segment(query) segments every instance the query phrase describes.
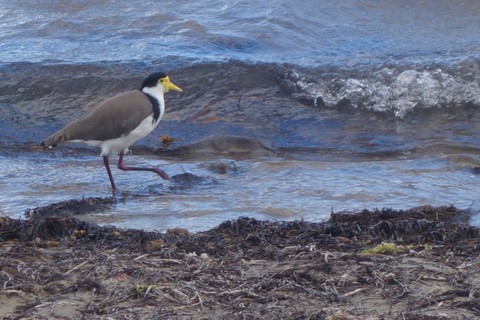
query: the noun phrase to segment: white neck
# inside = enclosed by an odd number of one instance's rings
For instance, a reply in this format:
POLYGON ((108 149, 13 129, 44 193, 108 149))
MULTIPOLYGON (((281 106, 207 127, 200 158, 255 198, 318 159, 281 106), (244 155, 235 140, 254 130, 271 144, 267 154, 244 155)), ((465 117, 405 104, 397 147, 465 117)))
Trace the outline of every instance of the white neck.
POLYGON ((145 87, 141 90, 145 93, 148 94, 153 97, 158 101, 160 110, 160 114, 158 120, 156 121, 160 121, 160 120, 163 116, 165 109, 164 95, 164 91, 165 91, 163 86, 159 85, 160 86, 150 87, 145 87))

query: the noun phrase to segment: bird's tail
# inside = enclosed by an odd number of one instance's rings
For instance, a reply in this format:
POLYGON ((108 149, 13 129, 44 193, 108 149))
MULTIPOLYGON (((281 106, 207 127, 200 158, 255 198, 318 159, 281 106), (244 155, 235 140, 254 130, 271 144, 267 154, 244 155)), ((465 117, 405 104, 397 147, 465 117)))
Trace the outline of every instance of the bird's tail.
POLYGON ((62 139, 62 135, 57 132, 48 137, 43 141, 41 142, 41 146, 45 148, 50 147, 56 147, 59 143, 63 142, 62 139))

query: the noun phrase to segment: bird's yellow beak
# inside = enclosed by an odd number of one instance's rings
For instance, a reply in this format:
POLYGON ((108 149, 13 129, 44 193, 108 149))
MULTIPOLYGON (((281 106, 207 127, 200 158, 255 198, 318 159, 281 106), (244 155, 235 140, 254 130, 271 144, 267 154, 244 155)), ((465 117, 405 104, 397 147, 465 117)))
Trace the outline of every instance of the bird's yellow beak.
POLYGON ((168 91, 173 90, 179 92, 183 92, 183 90, 171 82, 168 76, 165 77, 158 80, 159 84, 162 84, 165 88, 165 92, 170 92, 168 91))

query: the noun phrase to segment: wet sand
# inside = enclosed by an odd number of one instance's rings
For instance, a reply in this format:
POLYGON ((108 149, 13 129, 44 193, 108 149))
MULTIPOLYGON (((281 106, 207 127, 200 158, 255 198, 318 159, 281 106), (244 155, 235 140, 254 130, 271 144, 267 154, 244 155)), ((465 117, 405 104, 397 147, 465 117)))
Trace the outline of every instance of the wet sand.
POLYGON ((451 207, 419 207, 404 211, 386 209, 351 213, 333 213, 328 221, 315 223, 301 221, 285 222, 261 221, 249 218, 227 221, 211 230, 193 234, 183 229, 173 229, 160 233, 104 227, 80 220, 77 214, 110 204, 111 199, 91 198, 55 204, 29 211, 29 219, 0 218, 0 301, 0 315, 5 319, 472 319, 480 317, 480 285, 479 274, 480 230, 469 225, 469 212, 451 207))

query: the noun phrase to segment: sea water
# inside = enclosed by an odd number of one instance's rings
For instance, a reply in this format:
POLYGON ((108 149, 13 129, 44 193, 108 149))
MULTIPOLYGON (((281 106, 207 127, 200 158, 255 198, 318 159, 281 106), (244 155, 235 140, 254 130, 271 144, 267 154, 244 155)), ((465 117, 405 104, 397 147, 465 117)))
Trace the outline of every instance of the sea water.
POLYGON ((158 230, 181 226, 196 231, 210 228, 221 222, 241 216, 281 220, 304 219, 312 221, 327 219, 331 212, 381 208, 405 209, 420 205, 452 205, 478 212, 479 177, 476 173, 479 166, 480 45, 479 26, 480 4, 476 1, 282 1, 266 2, 246 0, 178 3, 171 1, 102 1, 21 1, 0 3, 0 211, 8 216, 23 217, 25 210, 61 201, 94 196, 111 197, 108 178, 97 150, 67 146, 45 151, 37 147, 43 139, 89 109, 94 103, 125 90, 137 89, 145 76, 154 71, 167 71, 172 81, 184 89, 184 94, 167 93, 165 117, 155 131, 132 147, 132 153, 124 159, 131 165, 160 166, 172 176, 189 172, 203 179, 190 185, 164 181, 150 173, 112 171, 119 189, 113 207, 83 217, 99 223, 158 230), (175 139, 171 145, 164 147, 158 137, 164 133, 175 139), (226 163, 228 172, 209 171, 208 167, 226 163))

